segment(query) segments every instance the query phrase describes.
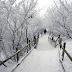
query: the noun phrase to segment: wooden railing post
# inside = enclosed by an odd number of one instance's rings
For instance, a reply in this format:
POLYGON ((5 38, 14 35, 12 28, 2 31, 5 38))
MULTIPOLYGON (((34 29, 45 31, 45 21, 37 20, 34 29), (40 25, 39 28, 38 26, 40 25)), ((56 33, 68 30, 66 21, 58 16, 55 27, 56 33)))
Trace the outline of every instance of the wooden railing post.
MULTIPOLYGON (((28 45, 27 46, 27 54, 28 52, 28 45)), ((28 40, 29 41, 27 37, 27 44, 28 44, 28 40)))
POLYGON ((34 36, 34 48, 36 48, 36 36, 34 36))
POLYGON ((66 43, 64 43, 63 47, 62 58, 62 62, 64 59, 64 51, 66 47, 66 43))
POLYGON ((29 49, 31 50, 30 39, 29 41, 29 49))
POLYGON ((62 38, 60 38, 59 40, 60 50, 62 47, 62 38))
POLYGON ((37 43, 38 45, 39 36, 39 32, 37 35, 37 43))
POLYGON ((39 34, 38 32, 37 38, 39 38, 39 34))
MULTIPOLYGON (((19 60, 19 56, 17 52, 17 64, 19 60)), ((18 50, 18 48, 16 48, 16 53, 18 50)))

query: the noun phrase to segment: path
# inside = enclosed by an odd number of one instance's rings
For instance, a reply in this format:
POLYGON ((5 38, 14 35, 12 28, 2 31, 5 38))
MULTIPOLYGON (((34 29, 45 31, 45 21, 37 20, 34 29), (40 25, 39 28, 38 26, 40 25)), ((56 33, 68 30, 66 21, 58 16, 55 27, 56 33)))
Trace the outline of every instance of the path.
POLYGON ((34 49, 30 54, 21 64, 21 65, 18 66, 14 72, 63 72, 62 68, 59 62, 59 60, 58 49, 53 47, 53 45, 52 47, 48 41, 48 37, 49 36, 45 35, 39 39, 39 41, 37 49, 34 49))

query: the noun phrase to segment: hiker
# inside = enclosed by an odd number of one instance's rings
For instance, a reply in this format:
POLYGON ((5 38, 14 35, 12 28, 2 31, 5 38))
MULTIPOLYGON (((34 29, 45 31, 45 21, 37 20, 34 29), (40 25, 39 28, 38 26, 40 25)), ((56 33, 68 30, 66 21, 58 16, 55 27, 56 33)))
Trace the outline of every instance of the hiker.
POLYGON ((55 37, 52 37, 52 41, 54 38, 55 37))
POLYGON ((46 32, 46 28, 44 31, 44 34, 46 34, 47 30, 46 32))

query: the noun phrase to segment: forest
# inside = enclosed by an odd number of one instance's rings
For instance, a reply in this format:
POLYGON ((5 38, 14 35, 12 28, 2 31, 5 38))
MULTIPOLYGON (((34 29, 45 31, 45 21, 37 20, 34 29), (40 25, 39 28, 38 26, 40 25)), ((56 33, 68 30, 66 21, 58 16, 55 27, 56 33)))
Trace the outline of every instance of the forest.
MULTIPOLYGON (((71 41, 72 37, 72 2, 70 3, 67 2, 67 0, 62 0, 54 1, 54 6, 48 7, 45 13, 42 18, 39 14, 41 9, 37 8, 38 2, 38 0, 22 0, 18 3, 16 3, 16 0, 0 0, 0 61, 2 61, 6 59, 10 56, 14 54, 15 52, 16 54, 16 48, 20 49, 19 50, 23 48, 27 43, 27 38, 32 41, 34 38, 35 35, 37 38, 38 33, 39 35, 43 33, 44 29, 47 29, 47 33, 51 36, 58 37, 60 34, 61 36, 61 37, 65 39, 70 39, 71 41)), ((22 57, 26 51, 26 49, 24 50, 18 54, 22 57)), ((16 57, 15 57, 11 59, 12 61, 16 62, 16 57)))
MULTIPOLYGON (((38 11, 36 9, 37 4, 37 0, 24 0, 20 1, 17 5, 16 0, 0 0, 0 56, 2 60, 0 61, 2 61, 10 56, 16 52, 16 48, 20 49, 26 45, 27 43, 27 38, 29 38, 32 42, 34 35, 37 35, 39 31, 40 33, 42 28, 43 29, 40 17, 38 15, 38 11)), ((23 55, 24 51, 20 54, 23 55)), ((12 60, 16 60, 14 59, 16 58, 12 59, 12 60)))

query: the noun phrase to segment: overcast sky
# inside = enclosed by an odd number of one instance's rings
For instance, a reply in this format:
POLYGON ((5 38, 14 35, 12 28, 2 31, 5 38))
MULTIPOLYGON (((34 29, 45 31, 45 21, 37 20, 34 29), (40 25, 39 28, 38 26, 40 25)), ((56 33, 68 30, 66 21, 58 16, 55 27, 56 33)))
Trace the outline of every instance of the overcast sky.
MULTIPOLYGON (((40 13, 43 14, 44 14, 47 8, 53 6, 54 5, 54 1, 58 2, 57 1, 59 0, 38 0, 38 8, 42 9, 40 13)), ((70 3, 71 1, 72 3, 72 0, 65 0, 70 3)), ((21 0, 16 0, 19 2, 21 0)))
MULTIPOLYGON (((53 4, 54 6, 54 1, 53 3, 54 0, 38 0, 39 4, 38 3, 38 7, 42 9, 40 12, 41 15, 44 14, 47 8, 52 6, 53 4)), ((58 0, 55 0, 56 1, 58 0)))
MULTIPOLYGON (((57 2, 59 1, 57 0, 38 0, 39 4, 38 5, 39 8, 42 8, 41 12, 39 13, 44 14, 47 8, 50 7, 54 5, 54 1, 57 2)), ((68 3, 72 2, 72 0, 66 0, 68 3)), ((63 0, 63 1, 64 1, 64 0, 63 0)))
MULTIPOLYGON (((57 0, 38 0, 39 4, 40 7, 44 7, 42 6, 48 7, 54 4, 54 1, 59 1, 57 0)), ((72 2, 72 0, 66 0, 68 2, 72 2)), ((63 1, 65 0, 63 0, 61 0, 63 1)))

